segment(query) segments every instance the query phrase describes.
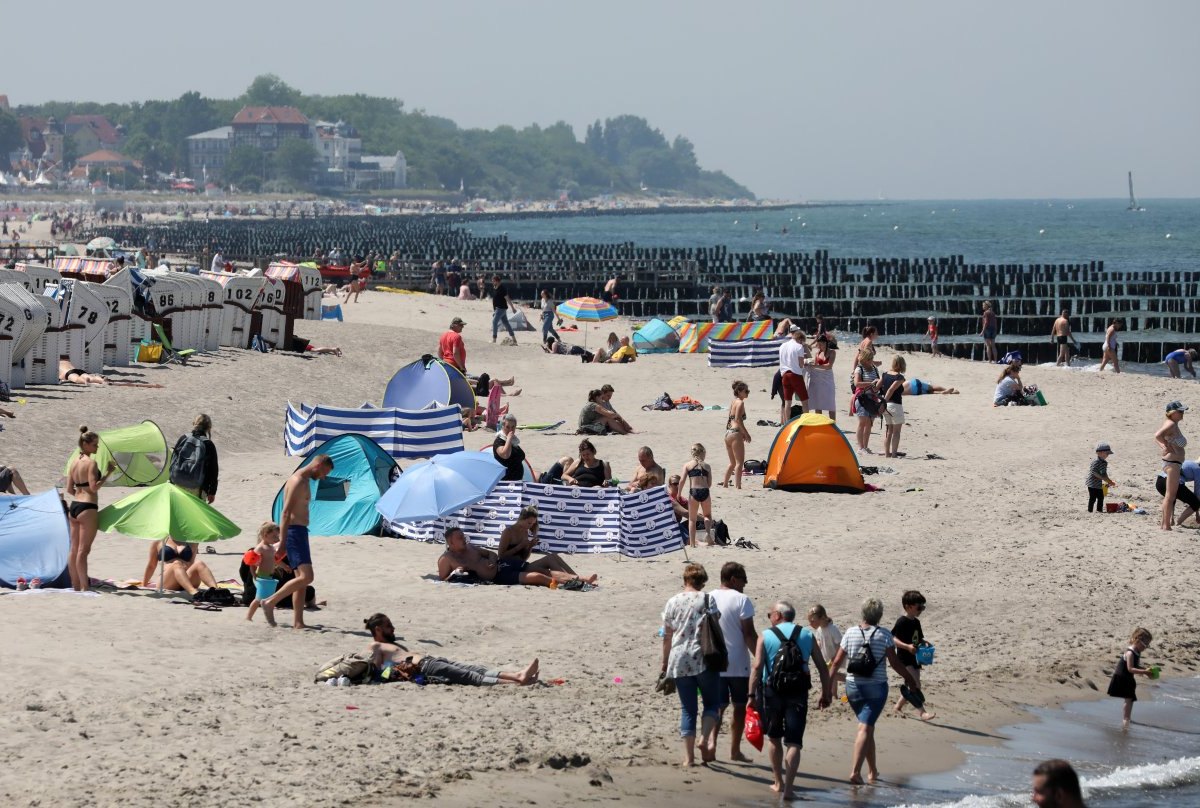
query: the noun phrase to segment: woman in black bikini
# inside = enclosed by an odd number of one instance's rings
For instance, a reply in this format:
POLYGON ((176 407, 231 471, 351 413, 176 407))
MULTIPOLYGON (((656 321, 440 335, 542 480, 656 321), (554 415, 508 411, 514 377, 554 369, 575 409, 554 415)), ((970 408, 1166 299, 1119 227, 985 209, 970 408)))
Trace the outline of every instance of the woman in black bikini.
POLYGON ((1188 408, 1179 401, 1172 401, 1165 407, 1165 421, 1153 437, 1159 446, 1162 457, 1162 471, 1166 478, 1162 510, 1161 529, 1170 532, 1174 523, 1174 513, 1176 501, 1176 494, 1181 474, 1182 463, 1185 459, 1186 437, 1182 434, 1179 424, 1188 408))
POLYGON ((691 453, 693 459, 683 466, 681 477, 687 480, 689 488, 688 507, 688 520, 689 546, 696 547, 696 523, 698 512, 703 511, 707 537, 706 545, 713 545, 710 491, 712 480, 711 467, 705 462, 706 450, 702 444, 697 443, 692 446, 691 453))
POLYGON ((745 400, 748 396, 749 391, 747 383, 739 380, 732 384, 734 398, 727 420, 724 440, 729 458, 729 465, 725 472, 722 487, 729 487, 731 475, 735 475, 736 488, 741 489, 742 476, 744 468, 745 452, 745 444, 751 441, 751 437, 745 426, 745 400))
POLYGON ((563 484, 571 486, 590 487, 597 487, 608 486, 612 477, 609 464, 596 458, 596 449, 589 439, 583 439, 579 445, 579 456, 563 473, 562 478, 563 484))
POLYGON ((162 581, 164 590, 185 591, 192 596, 196 594, 201 583, 214 590, 217 586, 215 578, 205 563, 197 557, 196 544, 185 544, 177 542, 169 537, 164 541, 153 542, 149 552, 149 557, 142 581, 143 586, 151 586, 160 558, 164 566, 162 581))
POLYGON ((98 491, 116 468, 115 462, 110 461, 106 472, 102 477, 93 456, 99 445, 98 435, 81 425, 79 443, 80 454, 68 470, 66 493, 74 498, 69 508, 70 547, 68 568, 73 588, 77 591, 89 591, 88 557, 97 531, 98 503, 98 491))

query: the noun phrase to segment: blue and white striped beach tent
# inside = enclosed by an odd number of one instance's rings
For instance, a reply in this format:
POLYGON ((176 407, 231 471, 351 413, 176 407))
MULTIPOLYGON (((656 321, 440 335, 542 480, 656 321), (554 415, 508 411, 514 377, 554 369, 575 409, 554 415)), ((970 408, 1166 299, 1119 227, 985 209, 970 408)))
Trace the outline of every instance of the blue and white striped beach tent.
POLYGON ((307 455, 312 453, 317 445, 339 435, 348 434, 365 435, 377 443, 393 458, 398 460, 424 458, 463 450, 462 422, 458 406, 442 406, 414 411, 391 408, 377 408, 367 403, 358 408, 340 408, 321 405, 293 404, 288 402, 285 415, 285 450, 288 455, 307 455))
POLYGON ((443 541, 445 528, 452 525, 461 527, 472 545, 498 548, 500 535, 505 527, 514 523, 523 507, 534 504, 539 512, 539 542, 536 552, 571 553, 617 553, 630 557, 650 557, 682 549, 683 537, 665 486, 628 494, 615 488, 575 487, 526 482, 501 482, 480 502, 437 520, 413 523, 391 523, 385 527, 398 537, 426 541, 443 541))

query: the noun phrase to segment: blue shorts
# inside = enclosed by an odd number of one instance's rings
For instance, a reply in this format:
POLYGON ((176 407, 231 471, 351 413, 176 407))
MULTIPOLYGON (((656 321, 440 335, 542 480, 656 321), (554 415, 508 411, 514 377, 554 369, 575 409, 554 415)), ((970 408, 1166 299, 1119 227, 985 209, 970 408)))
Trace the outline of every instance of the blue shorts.
POLYGON ((764 686, 759 704, 763 727, 763 733, 766 737, 777 741, 782 739, 784 745, 799 748, 803 748, 803 739, 806 729, 808 705, 807 693, 802 697, 783 698, 775 694, 769 686, 764 686))
POLYGON ((289 525, 286 532, 285 545, 289 564, 296 570, 302 565, 313 565, 309 543, 309 531, 307 526, 301 525, 289 525))
POLYGON ((908 387, 908 394, 916 396, 916 395, 931 394, 932 392, 932 386, 930 383, 924 382, 918 379, 909 380, 908 387))
POLYGON ((722 710, 731 703, 736 706, 745 706, 748 702, 748 691, 749 677, 720 676, 720 705, 722 710))
POLYGON ((276 591, 278 584, 278 580, 273 577, 269 578, 255 577, 255 585, 256 599, 261 600, 269 599, 276 591))
POLYGON ((997 335, 997 329, 989 327, 983 330, 983 338, 986 340, 990 340, 994 339, 997 335))
POLYGON ((849 703, 860 723, 873 726, 881 715, 886 705, 888 693, 888 686, 886 681, 880 682, 869 680, 859 681, 848 680, 846 684, 846 695, 849 703))

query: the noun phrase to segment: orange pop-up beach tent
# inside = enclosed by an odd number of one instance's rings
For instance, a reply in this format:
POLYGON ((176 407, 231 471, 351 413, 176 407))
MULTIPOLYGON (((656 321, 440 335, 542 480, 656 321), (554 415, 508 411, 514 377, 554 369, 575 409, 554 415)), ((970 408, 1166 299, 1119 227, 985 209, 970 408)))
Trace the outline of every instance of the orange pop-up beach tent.
POLYGON ((789 491, 849 493, 863 493, 866 489, 856 456, 845 436, 830 418, 814 413, 807 413, 789 421, 782 427, 771 445, 764 477, 764 487, 789 491))

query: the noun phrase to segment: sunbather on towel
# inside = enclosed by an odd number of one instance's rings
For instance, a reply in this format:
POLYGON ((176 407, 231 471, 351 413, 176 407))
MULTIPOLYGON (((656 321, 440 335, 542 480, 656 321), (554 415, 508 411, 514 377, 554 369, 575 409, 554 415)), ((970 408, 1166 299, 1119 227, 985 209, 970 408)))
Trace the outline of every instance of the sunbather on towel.
POLYGON ((372 667, 382 681, 414 681, 418 683, 487 686, 501 684, 532 685, 538 681, 539 660, 535 658, 523 671, 508 671, 461 663, 442 658, 411 653, 397 643, 393 625, 388 617, 380 612, 367 617, 364 623, 373 636, 367 650, 372 654, 372 667))
POLYGON ((493 552, 469 545, 461 528, 451 527, 445 533, 446 550, 438 560, 438 575, 441 580, 456 583, 495 583, 501 585, 557 586, 575 580, 582 580, 577 575, 556 571, 546 572, 528 569, 526 564, 500 564, 497 555, 493 552))
POLYGON ((500 537, 497 557, 498 575, 510 570, 540 572, 553 576, 560 582, 580 580, 593 585, 599 577, 594 574, 586 579, 580 576, 557 553, 547 553, 537 560, 531 561, 532 552, 539 542, 538 533, 538 509, 532 505, 524 508, 520 513, 516 522, 503 530, 500 537))
POLYGON ((60 359, 58 375, 61 382, 86 386, 91 385, 106 385, 110 383, 104 376, 96 374, 89 374, 74 367, 70 361, 60 359))

